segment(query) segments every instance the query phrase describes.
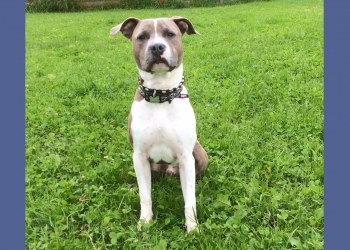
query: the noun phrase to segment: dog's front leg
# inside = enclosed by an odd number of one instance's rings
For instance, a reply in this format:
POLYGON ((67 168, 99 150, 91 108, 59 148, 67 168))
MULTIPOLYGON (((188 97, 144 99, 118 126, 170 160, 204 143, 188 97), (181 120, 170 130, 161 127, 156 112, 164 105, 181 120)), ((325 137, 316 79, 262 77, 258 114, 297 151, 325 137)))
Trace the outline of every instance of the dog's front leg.
POLYGON ((187 233, 195 229, 197 225, 196 220, 196 208, 195 185, 195 180, 196 176, 195 169, 195 161, 193 156, 190 154, 183 157, 179 160, 179 166, 181 185, 185 203, 185 216, 186 222, 185 222, 187 233))
MULTIPOLYGON (((150 163, 147 158, 146 156, 141 153, 136 153, 134 152, 133 156, 133 160, 135 172, 136 174, 139 191, 140 198, 141 210, 140 220, 144 220, 147 223, 152 219, 153 215, 152 209, 151 190, 151 172, 150 163)), ((139 230, 140 228, 140 224, 139 224, 139 230)))

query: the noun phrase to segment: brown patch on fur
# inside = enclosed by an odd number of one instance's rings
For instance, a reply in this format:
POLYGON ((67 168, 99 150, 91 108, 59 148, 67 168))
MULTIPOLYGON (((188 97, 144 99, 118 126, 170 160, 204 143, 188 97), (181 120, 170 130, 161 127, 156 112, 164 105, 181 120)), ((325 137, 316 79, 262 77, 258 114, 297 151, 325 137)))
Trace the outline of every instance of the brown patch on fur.
POLYGON ((201 176, 204 172, 208 164, 208 157, 206 152, 197 140, 193 152, 194 159, 195 157, 195 163, 196 175, 197 177, 201 176))

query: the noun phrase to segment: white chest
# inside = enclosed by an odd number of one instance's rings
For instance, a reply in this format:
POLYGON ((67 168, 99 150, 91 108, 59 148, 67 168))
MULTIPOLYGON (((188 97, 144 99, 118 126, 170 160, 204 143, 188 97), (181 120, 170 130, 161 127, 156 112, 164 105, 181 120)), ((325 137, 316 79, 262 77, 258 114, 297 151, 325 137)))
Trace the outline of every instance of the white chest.
POLYGON ((193 109, 188 99, 175 98, 170 104, 168 102, 162 103, 149 103, 144 100, 133 103, 131 111, 132 116, 131 131, 133 139, 134 152, 142 152, 146 157, 151 159, 155 162, 163 161, 169 163, 175 163, 179 157, 185 152, 192 152, 196 139, 196 124, 193 109))

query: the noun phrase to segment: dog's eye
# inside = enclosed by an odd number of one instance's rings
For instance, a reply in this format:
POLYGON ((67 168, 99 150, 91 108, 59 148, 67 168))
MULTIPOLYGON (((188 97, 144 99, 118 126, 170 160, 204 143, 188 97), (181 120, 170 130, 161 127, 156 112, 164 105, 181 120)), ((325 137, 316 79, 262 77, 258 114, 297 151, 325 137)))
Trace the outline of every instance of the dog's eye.
POLYGON ((171 32, 168 32, 167 35, 168 37, 172 37, 176 35, 175 34, 171 32))
POLYGON ((136 38, 139 40, 143 40, 147 37, 143 34, 141 35, 140 35, 136 38))

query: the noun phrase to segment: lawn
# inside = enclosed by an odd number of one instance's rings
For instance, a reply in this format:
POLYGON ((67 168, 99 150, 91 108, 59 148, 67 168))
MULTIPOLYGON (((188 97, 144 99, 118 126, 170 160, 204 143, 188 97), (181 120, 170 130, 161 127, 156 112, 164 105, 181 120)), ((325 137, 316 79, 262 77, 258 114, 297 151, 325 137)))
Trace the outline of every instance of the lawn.
POLYGON ((26 249, 287 249, 323 249, 323 145, 323 1, 277 0, 211 8, 192 8, 176 10, 118 10, 72 13, 26 14, 26 249), (132 186, 136 181, 132 163, 132 151, 127 134, 127 119, 137 84, 137 71, 131 52, 131 43, 121 35, 109 37, 109 29, 130 16, 142 18, 174 15, 188 17, 201 35, 184 36, 184 67, 187 87, 197 119, 197 129, 199 140, 208 153, 210 162, 204 176, 196 183, 197 208, 200 233, 186 233, 184 228, 183 201, 179 177, 155 179, 152 184, 154 221, 140 232, 136 228, 140 210, 138 188, 132 186))

